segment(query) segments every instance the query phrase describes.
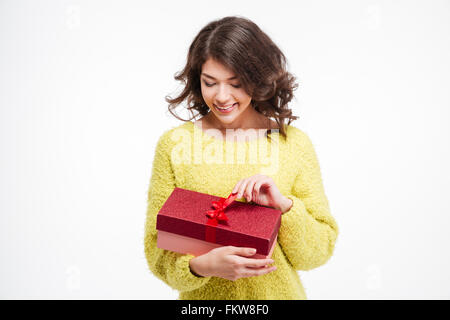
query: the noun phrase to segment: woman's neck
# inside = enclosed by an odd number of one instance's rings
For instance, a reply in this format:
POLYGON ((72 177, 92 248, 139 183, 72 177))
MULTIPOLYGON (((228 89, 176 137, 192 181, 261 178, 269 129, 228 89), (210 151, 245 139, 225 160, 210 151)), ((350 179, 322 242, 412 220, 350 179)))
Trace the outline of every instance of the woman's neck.
POLYGON ((253 107, 249 106, 245 111, 245 114, 242 114, 240 118, 229 124, 225 124, 219 121, 211 111, 201 119, 203 125, 208 127, 217 129, 224 132, 228 129, 268 129, 272 128, 270 119, 256 111, 253 107))

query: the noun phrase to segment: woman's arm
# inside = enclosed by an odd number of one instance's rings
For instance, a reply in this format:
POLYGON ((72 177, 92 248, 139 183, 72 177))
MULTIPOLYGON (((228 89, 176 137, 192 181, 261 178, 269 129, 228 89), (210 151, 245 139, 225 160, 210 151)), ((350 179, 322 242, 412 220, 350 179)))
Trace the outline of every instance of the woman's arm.
POLYGON ((188 291, 196 289, 202 286, 208 282, 211 277, 199 277, 195 275, 190 271, 189 262, 194 256, 190 255, 185 255, 158 248, 156 244, 157 240, 156 220, 157 214, 175 187, 175 179, 170 160, 170 131, 160 137, 156 147, 148 195, 147 209, 144 242, 145 254, 149 268, 156 276, 174 289, 180 291, 188 291))
POLYGON ((282 215, 282 221, 279 232, 278 240, 281 247, 294 269, 299 270, 309 270, 325 264, 332 255, 335 247, 335 243, 338 235, 338 227, 330 212, 328 201, 324 192, 319 163, 313 146, 308 136, 304 132, 299 132, 300 136, 297 155, 299 155, 300 169, 290 194, 285 197, 293 201, 287 202, 287 207, 291 205, 290 209, 282 215))

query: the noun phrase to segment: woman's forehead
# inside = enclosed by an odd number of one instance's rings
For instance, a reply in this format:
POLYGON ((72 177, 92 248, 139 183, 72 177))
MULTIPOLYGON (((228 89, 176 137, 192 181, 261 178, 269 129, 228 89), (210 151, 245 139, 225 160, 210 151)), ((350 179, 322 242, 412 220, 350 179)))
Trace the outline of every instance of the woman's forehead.
POLYGON ((214 80, 232 80, 237 78, 236 74, 231 70, 225 66, 223 64, 212 59, 209 59, 203 64, 202 69, 202 75, 214 80))

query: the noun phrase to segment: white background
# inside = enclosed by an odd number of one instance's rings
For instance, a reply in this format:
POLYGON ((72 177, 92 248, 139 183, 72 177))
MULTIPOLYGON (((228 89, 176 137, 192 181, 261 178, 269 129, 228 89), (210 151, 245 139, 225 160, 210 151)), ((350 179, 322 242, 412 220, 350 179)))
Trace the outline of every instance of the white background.
POLYGON ((309 299, 450 299, 450 206, 448 197, 450 188, 450 111, 450 1, 316 1, 16 1, 4 1, 0 2, 0 240, 0 299, 176 299, 179 294, 149 273, 144 256, 143 239, 147 193, 156 141, 162 132, 181 123, 167 112, 166 94, 174 97, 181 85, 172 78, 184 65, 188 48, 197 33, 210 21, 229 15, 240 15, 251 19, 274 40, 287 57, 290 71, 298 77, 300 86, 290 106, 300 119, 292 123, 310 136, 319 158, 325 190, 340 231, 335 253, 327 264, 309 272, 299 272, 309 299))

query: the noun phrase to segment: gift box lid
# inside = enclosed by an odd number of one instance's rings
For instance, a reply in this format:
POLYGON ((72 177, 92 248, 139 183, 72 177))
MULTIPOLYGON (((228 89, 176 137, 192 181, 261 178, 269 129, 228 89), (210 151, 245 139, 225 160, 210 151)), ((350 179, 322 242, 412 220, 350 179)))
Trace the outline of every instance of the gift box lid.
POLYGON ((157 220, 156 229, 181 235, 201 240, 212 241, 206 234, 214 232, 214 243, 222 245, 230 245, 242 247, 251 247, 257 249, 257 253, 265 255, 268 254, 278 232, 281 221, 281 211, 268 207, 255 204, 233 201, 226 207, 224 211, 229 220, 221 221, 215 226, 208 225, 209 218, 206 215, 206 211, 214 209, 211 202, 218 201, 223 198, 216 196, 176 187, 166 201, 158 213, 157 220))

